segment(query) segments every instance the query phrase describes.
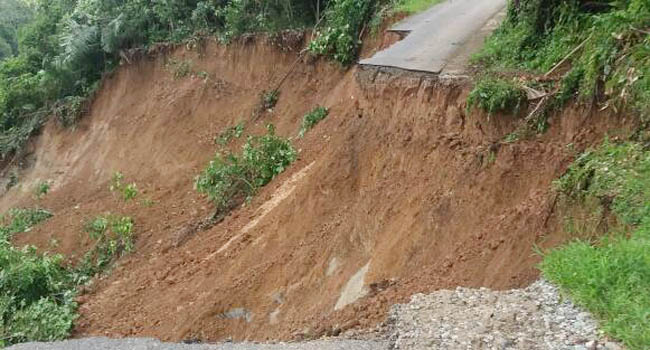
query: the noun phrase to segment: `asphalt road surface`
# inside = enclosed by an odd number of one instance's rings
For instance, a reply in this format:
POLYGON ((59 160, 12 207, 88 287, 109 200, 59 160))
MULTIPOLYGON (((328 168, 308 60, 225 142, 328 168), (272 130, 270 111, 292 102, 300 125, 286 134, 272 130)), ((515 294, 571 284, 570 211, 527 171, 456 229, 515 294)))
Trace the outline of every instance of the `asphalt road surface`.
POLYGON ((446 70, 450 64, 458 67, 458 56, 462 56, 465 61, 469 56, 467 51, 475 51, 480 48, 484 39, 495 26, 491 24, 503 14, 506 4, 506 0, 447 0, 419 14, 409 17, 392 27, 391 31, 409 33, 406 37, 384 50, 377 52, 374 56, 360 61, 361 65, 388 67, 439 74, 446 70))

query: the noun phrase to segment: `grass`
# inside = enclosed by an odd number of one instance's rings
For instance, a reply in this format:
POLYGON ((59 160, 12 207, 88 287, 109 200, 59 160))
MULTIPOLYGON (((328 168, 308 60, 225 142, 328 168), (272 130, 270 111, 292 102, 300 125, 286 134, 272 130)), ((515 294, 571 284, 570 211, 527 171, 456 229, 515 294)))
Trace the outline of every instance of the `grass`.
POLYGON ((424 11, 437 4, 444 0, 399 0, 395 6, 394 10, 397 12, 403 12, 410 15, 424 11))
POLYGON ((318 123, 322 120, 328 116, 329 110, 326 108, 321 106, 317 106, 304 116, 300 129, 298 134, 300 138, 304 137, 305 133, 314 127, 318 123))
POLYGON ((510 80, 488 76, 479 79, 468 96, 467 101, 467 109, 474 107, 478 107, 490 114, 499 113, 517 113, 526 102, 526 94, 522 88, 510 80))
POLYGON ((513 1, 509 5, 507 18, 487 41, 483 49, 472 59, 485 70, 525 71, 529 75, 543 75, 566 58, 565 64, 551 75, 557 80, 548 91, 555 91, 554 100, 549 106, 558 107, 575 97, 587 104, 599 103, 604 107, 638 113, 645 122, 650 116, 650 106, 647 102, 650 94, 650 36, 646 34, 650 25, 650 3, 645 0, 609 2, 609 6, 599 11, 590 10, 585 2, 573 1, 520 0, 518 8, 513 1))
POLYGON ((578 205, 597 202, 602 208, 594 209, 599 213, 612 211, 619 224, 609 228, 607 234, 601 238, 588 240, 576 240, 562 247, 546 252, 540 267, 546 278, 560 286, 574 301, 588 309, 601 320, 601 326, 607 334, 622 341, 631 350, 649 349, 650 345, 650 151, 641 144, 635 142, 613 143, 607 140, 602 145, 581 155, 569 169, 567 173, 556 182, 557 189, 569 200, 578 205))
POLYGON ((260 136, 249 136, 240 154, 230 153, 224 155, 217 153, 214 158, 196 179, 195 186, 198 191, 206 194, 216 205, 218 214, 224 214, 237 205, 250 198, 256 193, 258 189, 270 182, 274 177, 284 171, 298 156, 290 141, 276 135, 274 127, 269 123, 267 134, 260 136))

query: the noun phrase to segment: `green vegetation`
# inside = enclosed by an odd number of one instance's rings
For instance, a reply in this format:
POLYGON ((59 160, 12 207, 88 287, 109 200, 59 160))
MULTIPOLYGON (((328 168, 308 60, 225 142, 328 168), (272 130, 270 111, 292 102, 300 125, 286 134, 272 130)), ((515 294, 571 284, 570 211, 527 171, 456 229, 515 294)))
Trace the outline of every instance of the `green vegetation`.
POLYGON ((517 113, 526 101, 526 95, 525 91, 510 80, 500 78, 488 77, 490 76, 479 79, 470 93, 467 100, 467 106, 468 110, 472 107, 477 106, 490 114, 501 112, 512 112, 517 113))
POLYGON ((315 126, 319 122, 325 118, 326 118, 329 112, 327 108, 320 106, 318 106, 304 116, 299 132, 299 137, 303 137, 305 133, 315 126))
POLYGON ((245 123, 246 122, 242 121, 237 124, 226 129, 216 137, 215 142, 219 145, 224 146, 231 141, 233 137, 239 139, 243 134, 245 127, 245 123))
POLYGON ((608 228, 607 235, 599 239, 577 240, 567 245, 546 253, 540 267, 547 278, 562 287, 573 300, 587 308, 600 318, 603 329, 610 335, 621 340, 631 349, 647 349, 650 344, 650 151, 644 145, 635 142, 613 143, 606 140, 599 148, 583 153, 569 169, 567 173, 556 182, 557 189, 568 199, 580 204, 597 203, 596 213, 604 220, 603 213, 611 212, 619 223, 608 228))
POLYGON ((0 225, 0 347, 26 341, 50 341, 63 339, 68 336, 77 317, 75 297, 77 293, 76 288, 78 284, 88 282, 95 274, 104 270, 118 257, 133 250, 133 222, 131 218, 110 215, 99 216, 87 224, 87 231, 95 243, 92 249, 84 256, 78 267, 63 267, 63 255, 38 254, 35 247, 14 248, 10 241, 11 236, 17 233, 29 231, 32 227, 52 216, 47 210, 26 208, 24 209, 13 209, 3 216, 0 225))
POLYGON ((21 26, 22 25, 30 20, 33 14, 31 9, 25 2, 18 0, 3 0, 0 4, 0 60, 13 56, 18 54, 18 31, 21 26))
POLYGON ((168 68, 172 73, 175 79, 178 79, 186 77, 192 73, 192 62, 188 60, 183 60, 169 59, 166 64, 168 68))
POLYGON ((118 216, 110 214, 98 216, 86 223, 85 230, 91 239, 95 241, 92 249, 85 254, 75 271, 75 275, 77 283, 85 283, 96 274, 105 271, 115 259, 133 251, 134 247, 133 236, 133 220, 127 216, 118 216))
POLYGON ((36 208, 14 208, 9 210, 9 212, 0 217, 0 241, 5 241, 10 239, 14 234, 28 231, 35 225, 53 216, 50 212, 44 209, 36 208))
POLYGON ((278 102, 280 93, 279 90, 274 89, 274 90, 267 91, 263 91, 260 96, 260 105, 259 109, 262 111, 268 110, 274 108, 277 103, 278 102))
POLYGON ((370 0, 331 0, 325 14, 325 26, 322 30, 318 31, 316 39, 309 44, 309 49, 312 53, 330 57, 343 64, 350 64, 356 59, 358 50, 361 43, 360 33, 362 29, 368 22, 372 16, 374 7, 374 2, 370 0))
POLYGON ((38 183, 34 191, 37 198, 40 199, 49 192, 50 187, 50 183, 47 181, 43 181, 38 183))
POLYGON ((441 2, 443 0, 398 0, 395 6, 394 12, 401 12, 409 14, 419 13, 441 2))
POLYGON ((58 255, 53 256, 37 254, 35 247, 16 248, 11 245, 10 239, 13 234, 29 231, 33 226, 53 215, 42 209, 13 209, 7 214, 2 216, 0 230, 0 346, 26 341, 62 339, 67 336, 76 317, 74 311, 76 307, 74 286, 69 274, 61 265, 62 257, 58 255))
POLYGON ((499 70, 522 70, 536 74, 550 73, 560 81, 549 89, 557 100, 548 107, 560 106, 574 96, 578 96, 585 102, 601 102, 605 105, 638 112, 646 120, 650 107, 647 102, 650 95, 650 37, 647 32, 650 27, 650 2, 643 0, 590 2, 575 0, 570 1, 550 0, 522 0, 510 1, 507 18, 498 30, 489 38, 483 51, 475 57, 475 61, 490 69, 499 70), (555 67, 562 62, 562 68, 555 67))
POLYGON ((116 191, 120 193, 124 201, 128 201, 134 199, 138 194, 137 186, 135 183, 127 184, 123 184, 124 176, 120 171, 114 173, 111 179, 110 191, 112 192, 116 191))
POLYGON ((274 177, 284 171, 296 158, 297 154, 289 141, 276 135, 274 127, 269 123, 267 134, 260 136, 249 136, 243 147, 241 154, 230 153, 226 155, 218 153, 205 170, 197 177, 195 186, 198 191, 206 194, 217 205, 217 214, 221 215, 250 198, 256 193, 258 189, 270 182, 274 177))

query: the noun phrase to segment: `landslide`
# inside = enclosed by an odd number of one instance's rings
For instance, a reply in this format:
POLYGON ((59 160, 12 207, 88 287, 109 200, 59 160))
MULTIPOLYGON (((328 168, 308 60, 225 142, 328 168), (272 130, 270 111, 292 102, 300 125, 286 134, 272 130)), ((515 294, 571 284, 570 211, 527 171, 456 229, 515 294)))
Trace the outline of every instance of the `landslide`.
MULTIPOLYGON (((14 244, 36 244, 40 249, 66 254, 71 264, 90 247, 82 223, 106 211, 134 217, 137 247, 107 275, 82 291, 76 336, 150 336, 165 340, 286 339, 333 334, 345 329, 370 327, 382 321, 390 304, 404 301, 413 293, 458 286, 504 288, 525 286, 537 278, 535 246, 548 247, 566 241, 551 182, 563 173, 578 151, 602 139, 608 129, 627 126, 616 117, 575 106, 551 117, 549 130, 545 134, 510 143, 500 141, 519 125, 517 116, 466 113, 465 100, 471 85, 467 82, 391 71, 354 68, 347 70, 323 61, 302 58, 294 67, 296 52, 282 49, 269 40, 252 38, 226 47, 210 42, 200 49, 177 48, 168 53, 134 60, 106 78, 87 115, 72 129, 64 129, 52 122, 30 143, 19 183, 0 198, 0 208, 42 205, 55 215, 42 226, 15 237, 14 244), (248 203, 236 209, 221 222, 206 230, 201 223, 212 214, 213 205, 193 189, 194 178, 220 148, 213 141, 223 130, 245 119, 247 133, 260 134, 271 121, 281 136, 292 137, 300 158, 248 203), (120 171, 141 190, 139 197, 153 200, 151 207, 138 200, 126 203, 108 188, 113 172, 120 171), (318 104, 330 108, 330 114, 301 140, 295 137, 303 115, 318 104), (291 69, 275 109, 253 116, 262 92, 278 82, 291 69), (169 59, 191 61, 193 69, 209 75, 175 78, 169 67, 169 59), (52 180, 51 192, 36 203, 32 188, 42 180, 52 180)), ((237 150, 241 140, 229 146, 237 150)))

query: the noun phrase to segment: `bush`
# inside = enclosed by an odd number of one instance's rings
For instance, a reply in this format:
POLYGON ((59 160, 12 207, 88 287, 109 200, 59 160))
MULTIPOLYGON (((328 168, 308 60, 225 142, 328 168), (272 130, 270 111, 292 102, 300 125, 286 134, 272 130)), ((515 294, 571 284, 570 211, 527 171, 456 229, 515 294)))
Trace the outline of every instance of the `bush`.
POLYGON ((325 28, 317 33, 317 37, 309 45, 309 50, 315 54, 328 56, 345 65, 353 63, 356 58, 361 43, 359 35, 363 26, 368 23, 373 12, 375 3, 371 0, 330 0, 328 9, 325 13, 325 28))
POLYGON ((218 153, 205 170, 197 177, 195 186, 198 191, 206 194, 217 205, 217 213, 224 213, 243 201, 252 197, 259 188, 267 184, 271 179, 285 170, 296 158, 296 152, 289 141, 276 136, 274 127, 269 124, 267 134, 262 136, 249 136, 243 147, 241 154, 230 153, 224 156, 218 153))
POLYGON ((133 224, 132 218, 125 216, 116 216, 111 214, 101 215, 96 217, 85 225, 85 230, 91 239, 95 241, 93 248, 88 252, 84 256, 75 272, 76 279, 77 283, 85 283, 96 274, 105 271, 115 259, 133 251, 134 247, 133 224))
POLYGON ((0 226, 0 241, 7 240, 13 235, 17 233, 27 232, 34 226, 43 221, 53 216, 50 212, 44 209, 34 208, 12 208, 4 215, 0 217, 0 222, 2 223, 0 226))
POLYGON ((77 317, 76 310, 76 304, 70 301, 66 303, 60 303, 49 297, 44 297, 36 302, 17 311, 10 320, 8 335, 13 342, 36 341, 51 341, 60 340, 66 338, 69 334, 77 317))
POLYGON ((579 204, 590 202, 595 202, 614 213, 620 226, 611 228, 605 237, 595 241, 576 241, 546 253, 540 267, 547 279, 559 285, 578 303, 584 306, 601 319, 601 325, 608 334, 623 341, 631 349, 647 349, 650 344, 650 318, 647 313, 650 308, 650 205, 650 152, 639 143, 631 142, 616 144, 606 140, 600 147, 586 152, 578 158, 565 174, 556 183, 556 187, 563 195, 579 204))
POLYGON ((562 105, 570 97, 577 94, 586 102, 607 100, 608 104, 637 111, 646 120, 650 112, 646 98, 650 96, 650 38, 641 28, 649 28, 650 3, 645 0, 589 2, 585 1, 535 0, 510 1, 507 18, 497 31, 488 39, 484 48, 474 59, 488 68, 509 69, 521 69, 538 73, 546 73, 564 58, 568 57, 569 71, 561 76, 562 91, 557 97, 562 100, 556 105, 562 105), (580 48, 573 55, 567 56, 576 48, 580 48))
POLYGON ((304 116, 299 133, 299 137, 303 137, 305 133, 315 126, 319 122, 327 116, 329 112, 327 108, 320 106, 318 106, 304 116))
POLYGON ((525 91, 510 81, 505 79, 489 77, 483 77, 475 85, 473 89, 470 93, 467 100, 467 109, 477 106, 490 114, 501 112, 512 112, 517 113, 521 107, 526 101, 526 95, 525 91))

